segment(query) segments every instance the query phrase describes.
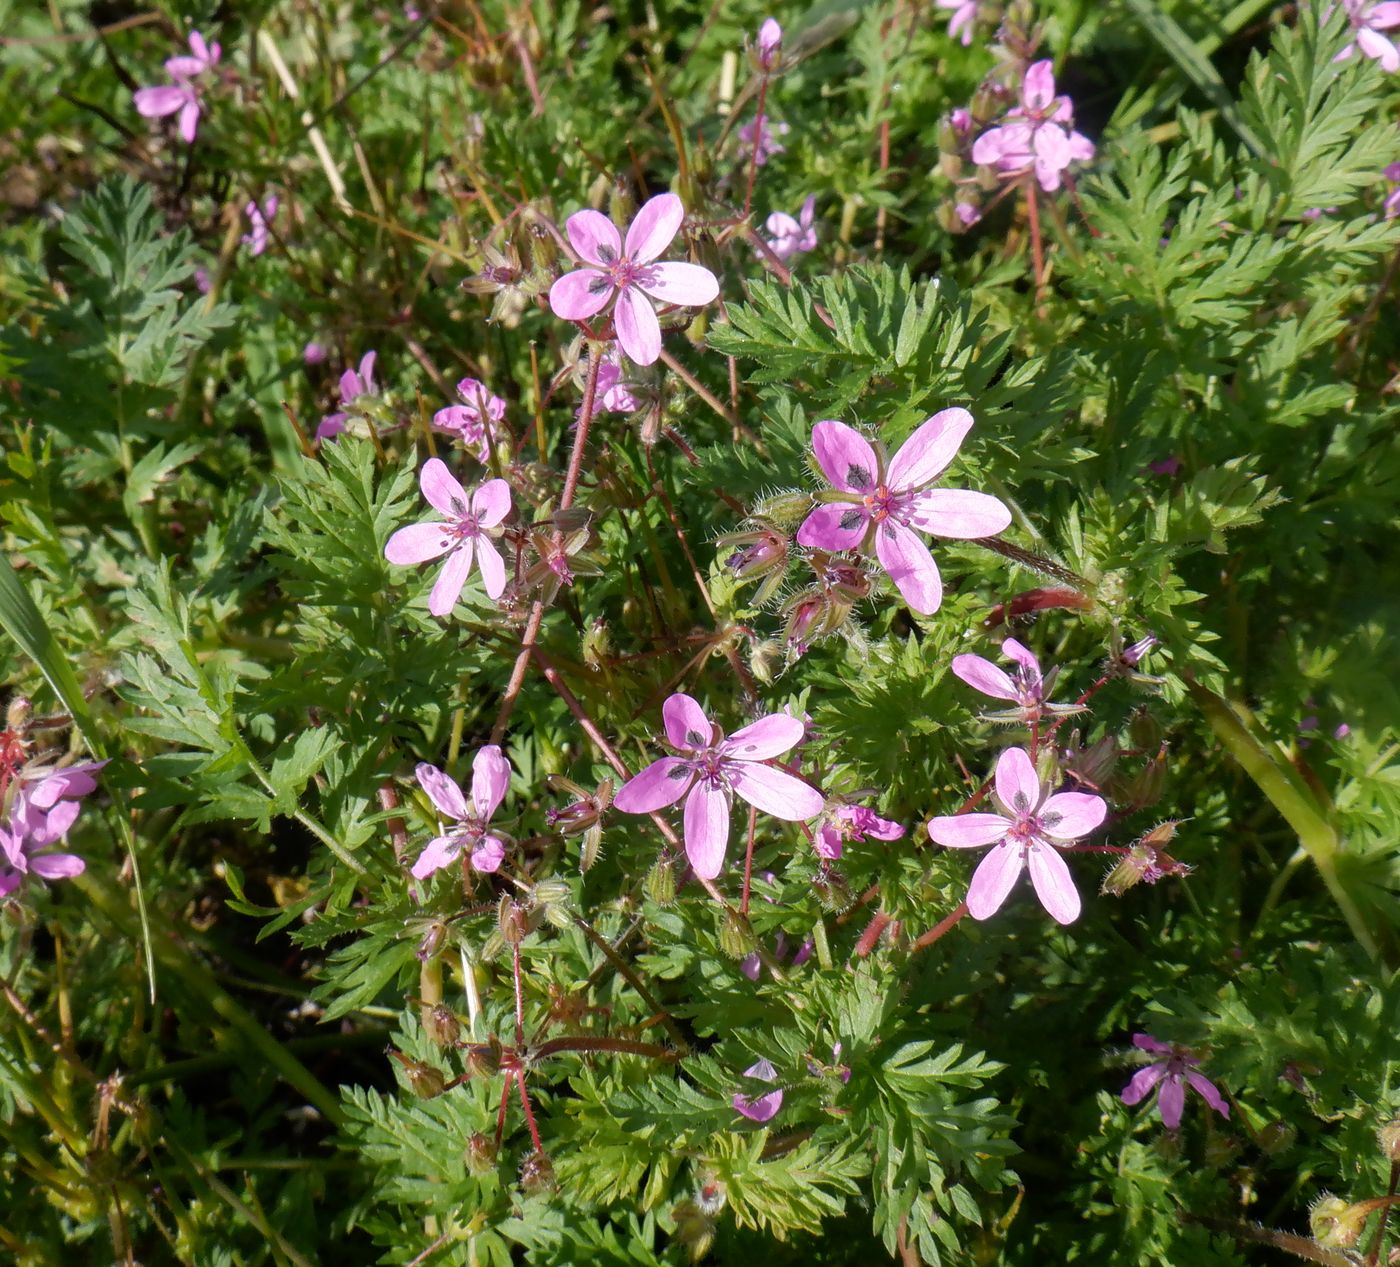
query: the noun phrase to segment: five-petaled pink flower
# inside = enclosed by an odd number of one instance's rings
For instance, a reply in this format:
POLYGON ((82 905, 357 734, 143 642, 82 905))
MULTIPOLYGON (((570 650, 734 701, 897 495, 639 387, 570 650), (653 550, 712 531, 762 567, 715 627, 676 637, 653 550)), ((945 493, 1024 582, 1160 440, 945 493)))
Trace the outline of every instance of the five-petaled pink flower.
POLYGON ((558 278, 550 289, 549 302, 555 315, 569 321, 585 321, 601 312, 616 300, 613 314, 618 342, 627 356, 639 365, 651 365, 659 358, 662 344, 660 327, 652 300, 671 305, 698 306, 712 302, 719 294, 718 280, 706 267, 686 262, 654 262, 673 240, 684 219, 684 206, 676 195, 668 193, 652 197, 640 209, 627 232, 625 245, 612 221, 594 209, 576 212, 565 222, 569 241, 585 265, 558 278))
POLYGON ((1188 1050, 1176 1044, 1165 1043, 1145 1033, 1136 1033, 1132 1040, 1136 1048, 1167 1057, 1138 1071, 1121 1094, 1121 1102, 1129 1106, 1137 1105, 1156 1087, 1158 1091, 1157 1106, 1164 1125, 1173 1132, 1180 1126, 1185 1101, 1185 1083, 1195 1089, 1212 1109, 1229 1119, 1229 1106, 1213 1083, 1197 1070, 1198 1062, 1188 1050))
POLYGON ((827 811, 813 838, 813 847, 818 856, 826 860, 836 860, 841 858, 845 841, 861 841, 867 836, 884 841, 899 839, 905 834, 905 828, 896 822, 884 819, 866 807, 843 804, 827 811))
POLYGON ((949 37, 958 37, 961 31, 961 44, 967 48, 972 42, 978 6, 977 0, 937 0, 937 8, 952 11, 949 21, 948 31, 949 37))
POLYGON ((505 419, 506 401, 490 391, 483 383, 473 378, 465 378, 456 383, 456 391, 462 403, 454 404, 437 411, 433 416, 432 424, 435 428, 458 437, 465 448, 483 462, 487 461, 496 437, 495 427, 505 419))
POLYGON ((971 155, 974 162, 994 167, 1003 174, 1019 174, 1033 168, 1041 187, 1048 192, 1058 190, 1062 182, 1061 175, 1073 161, 1088 161, 1094 156, 1094 146, 1085 136, 1072 130, 1073 110, 1068 96, 1056 96, 1052 62, 1046 58, 1031 65, 1026 72, 1022 87, 1021 105, 1008 111, 1008 119, 1016 120, 984 132, 973 145, 971 155))
POLYGON ((783 212, 773 212, 766 221, 767 244, 779 260, 786 260, 795 254, 814 250, 817 244, 816 234, 813 227, 815 196, 811 195, 804 202, 796 219, 783 212))
POLYGON ((484 591, 495 601, 505 588, 506 576, 504 560, 487 532, 505 518, 512 506, 511 489, 503 479, 488 480, 469 495, 442 460, 433 457, 424 466, 420 476, 421 491, 432 507, 445 516, 445 521, 430 521, 398 529, 389 539, 384 556, 392 563, 405 565, 421 563, 448 554, 448 558, 430 594, 428 608, 434 616, 444 616, 452 611, 470 573, 474 555, 479 563, 484 591))
MULTIPOLYGON (((740 1114, 750 1120, 761 1123, 769 1121, 780 1111, 784 1096, 783 1088, 779 1087, 772 1091, 751 1097, 737 1092, 732 1099, 732 1107, 740 1114)), ((743 1072, 744 1076, 766 1083, 777 1083, 777 1072, 766 1058, 758 1061, 743 1072)))
POLYGON ((474 758, 470 805, 458 783, 442 771, 425 762, 416 766, 416 778, 436 808, 453 823, 445 832, 430 841, 412 868, 413 877, 422 879, 449 865, 466 851, 471 867, 480 873, 496 872, 504 857, 505 843, 500 836, 488 832, 487 826, 508 791, 511 769, 499 746, 492 744, 480 748, 474 758))
POLYGON ((218 43, 207 44, 199 31, 192 31, 189 37, 190 55, 181 55, 166 59, 165 68, 175 81, 173 84, 141 88, 134 93, 134 102, 137 110, 143 117, 158 118, 178 113, 178 125, 181 137, 189 144, 195 140, 201 108, 198 91, 193 80, 211 69, 220 61, 221 49, 218 43))
POLYGON ((338 385, 341 409, 323 419, 317 430, 317 439, 325 439, 333 437, 344 431, 346 422, 350 416, 348 411, 354 408, 361 397, 375 395, 378 389, 374 377, 374 371, 377 355, 375 351, 368 351, 362 358, 358 369, 347 368, 342 374, 338 385))
POLYGON ((78 800, 96 789, 94 774, 106 765, 106 761, 80 763, 48 771, 35 780, 23 783, 15 793, 8 820, 0 829, 0 896, 6 896, 19 888, 29 873, 47 881, 73 877, 85 871, 85 861, 75 854, 54 851, 50 848, 66 836, 79 814, 78 800))
POLYGON ((250 231, 243 235, 241 240, 249 249, 251 255, 258 256, 265 251, 269 237, 269 224, 275 218, 279 205, 279 198, 275 194, 269 196, 261 207, 254 199, 246 203, 245 212, 250 222, 250 231))
POLYGON ((858 432, 840 421, 820 421, 813 427, 812 446, 821 469, 837 493, 822 495, 823 502, 805 519, 796 536, 799 544, 829 551, 856 550, 873 534, 876 557, 912 610, 927 615, 938 611, 942 595, 941 576, 930 552, 914 530, 951 538, 978 538, 994 535, 1009 526, 1012 514, 997 498, 974 491, 929 488, 952 462, 974 419, 965 408, 948 408, 926 420, 890 460, 858 432))
POLYGON ((1107 805, 1100 796, 1070 791, 1045 796, 1029 754, 1013 747, 1002 752, 995 769, 995 794, 1005 813, 970 813, 932 818, 927 825, 930 838, 940 845, 961 849, 994 845, 975 870, 966 899, 970 915, 984 921, 1001 907, 1022 870, 1028 866, 1035 891, 1045 909, 1061 924, 1073 923, 1082 909, 1079 896, 1059 848, 1097 829, 1107 814, 1107 805))
POLYGON ((684 756, 660 758, 626 782, 614 798, 613 806, 627 813, 649 813, 679 801, 689 791, 684 811, 684 834, 687 857, 697 876, 711 880, 722 870, 728 841, 732 798, 735 794, 764 813, 790 822, 815 817, 823 808, 822 795, 798 777, 764 763, 786 753, 803 738, 805 723, 785 713, 771 714, 741 728, 728 738, 709 721, 699 703, 685 693, 674 693, 663 705, 664 726, 669 745, 684 756))
POLYGON ((1064 715, 1080 711, 1078 706, 1047 703, 1047 699, 1058 673, 1058 666, 1043 676, 1039 662, 1034 653, 1014 638, 1006 638, 1001 645, 1002 653, 1015 664, 1011 674, 981 656, 966 653, 954 657, 950 666, 954 674, 978 691, 992 698, 1012 702, 1016 708, 1003 715, 997 715, 995 719, 1031 723, 1048 714, 1064 715))
POLYGON ((1359 47, 1363 55, 1378 61, 1386 72, 1393 73, 1400 69, 1400 51, 1393 38, 1380 33, 1400 27, 1400 0, 1381 0, 1377 4, 1367 0, 1343 0, 1343 6, 1355 33, 1353 42, 1347 44, 1338 54, 1335 60, 1346 60, 1359 47))

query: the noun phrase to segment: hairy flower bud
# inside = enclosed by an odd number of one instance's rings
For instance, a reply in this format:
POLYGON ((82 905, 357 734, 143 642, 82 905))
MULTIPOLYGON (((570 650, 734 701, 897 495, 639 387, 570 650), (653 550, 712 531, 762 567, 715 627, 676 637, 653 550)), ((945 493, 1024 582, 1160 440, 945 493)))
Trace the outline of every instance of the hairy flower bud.
POLYGON ((1135 710, 1129 722, 1129 736, 1134 746, 1146 750, 1158 749, 1165 738, 1165 729, 1147 707, 1135 710))
POLYGON ((1349 1249, 1356 1245, 1362 1233, 1369 1211, 1364 1204, 1353 1204, 1331 1194, 1324 1194, 1313 1203, 1309 1211, 1310 1230, 1314 1239, 1320 1247, 1332 1249, 1349 1249))
POLYGON ((435 957, 440 953, 448 932, 448 927, 443 921, 434 921, 428 928, 421 940, 415 955, 421 961, 426 962, 435 957))
POLYGON ((1288 1150, 1296 1142, 1297 1132, 1294 1127, 1284 1121, 1276 1121, 1266 1125, 1258 1134, 1257 1141, 1262 1152, 1269 1156, 1276 1156, 1288 1150))
POLYGON ((1400 1117, 1384 1123, 1377 1131, 1377 1139, 1380 1150, 1385 1157, 1392 1162, 1400 1162, 1400 1117))
POLYGON ((493 1035, 484 1043, 473 1044, 467 1047, 465 1061, 468 1074, 473 1077, 490 1077, 499 1071, 502 1055, 502 1049, 499 1039, 493 1035))
POLYGON ((529 1195, 539 1195, 553 1191, 557 1186, 553 1164, 548 1155, 541 1150, 535 1150, 526 1155, 521 1165, 520 1180, 523 1190, 529 1195))
POLYGON ((1154 755, 1138 771, 1116 783, 1112 797, 1125 812, 1149 808, 1160 799, 1165 788, 1167 769, 1167 746, 1164 742, 1154 755))
POLYGON ((721 949, 728 957, 739 960, 756 951, 757 941, 748 919, 738 911, 731 908, 726 910, 720 926, 719 943, 721 949))
POLYGON ((6 728, 15 731, 19 731, 25 728, 32 714, 32 702, 27 696, 17 695, 10 702, 6 711, 6 728))
POLYGON ((832 913, 839 913, 850 907, 851 897, 849 883, 843 872, 830 864, 821 868, 813 878, 811 883, 812 891, 825 911, 832 913))
POLYGON ((464 1158, 468 1171, 474 1175, 479 1176, 494 1172, 497 1159, 497 1149, 492 1138, 479 1131, 471 1134, 464 1154, 464 1158))
POLYGON ((671 1212, 675 1228, 674 1237, 686 1250, 692 1262, 698 1262, 707 1254, 713 1242, 716 1229, 715 1218, 693 1200, 685 1199, 676 1203, 671 1212))
POLYGON ((455 1046, 460 1037, 461 1027, 457 1017, 451 1009, 442 1004, 438 1004, 426 1010, 423 1018, 425 1032, 430 1040, 437 1046, 443 1048, 455 1046))
POLYGON ((590 669, 597 672, 612 660, 613 655, 610 630, 606 621, 599 616, 593 620, 583 634, 581 656, 584 664, 590 669))
POLYGON ((1189 874, 1192 868, 1166 853, 1165 846, 1172 841, 1181 820, 1167 820, 1151 829, 1130 846, 1106 876, 1101 887, 1101 893, 1120 896, 1139 883, 1155 884, 1166 876, 1183 876, 1189 874))
POLYGON ((426 1099, 435 1097, 443 1093, 446 1087, 446 1080, 443 1074, 432 1066, 411 1057, 401 1051, 391 1048, 390 1053, 404 1068, 405 1076, 411 1090, 415 1096, 426 1099))
POLYGON ((529 933, 528 913, 508 895, 503 895, 499 902, 497 919, 498 927, 501 936, 507 945, 519 945, 529 933))
POLYGON ((659 858, 646 875, 643 887, 647 899, 658 906, 668 906, 675 899, 676 889, 675 864, 668 854, 659 858))
POLYGON ((800 490, 788 490, 766 496, 756 503, 752 510, 751 518, 757 522, 767 521, 780 530, 795 530, 812 510, 812 496, 800 490))

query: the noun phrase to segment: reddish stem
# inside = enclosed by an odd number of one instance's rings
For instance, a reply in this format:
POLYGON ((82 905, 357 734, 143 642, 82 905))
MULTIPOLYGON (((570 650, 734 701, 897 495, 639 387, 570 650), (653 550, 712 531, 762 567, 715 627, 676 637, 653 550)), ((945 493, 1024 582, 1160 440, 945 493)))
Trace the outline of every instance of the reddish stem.
POLYGON ((1036 181, 1033 174, 1027 178, 1026 188, 1028 217, 1031 239, 1033 260, 1035 300, 1038 305, 1041 300, 1044 282, 1044 266, 1039 211, 1036 190, 1036 181))
POLYGON ((929 946, 938 940, 968 914, 967 902, 963 901, 952 912, 933 928, 916 939, 911 948, 911 952, 916 952, 929 946))
POLYGON ((527 1090, 524 1070, 517 1068, 514 1076, 529 1130, 536 1152, 544 1152, 527 1090))
POLYGON ((756 810, 752 805, 749 810, 748 832, 741 908, 741 912, 746 918, 749 912, 753 855, 755 842, 756 810))
POLYGON ((523 1005, 523 987, 520 966, 520 954, 518 944, 513 944, 512 949, 512 958, 516 1016, 515 1022, 516 1048, 524 1046, 523 1005))
POLYGON ((874 915, 859 939, 854 950, 855 956, 859 958, 867 957, 874 949, 884 931, 894 921, 883 910, 879 910, 874 915))

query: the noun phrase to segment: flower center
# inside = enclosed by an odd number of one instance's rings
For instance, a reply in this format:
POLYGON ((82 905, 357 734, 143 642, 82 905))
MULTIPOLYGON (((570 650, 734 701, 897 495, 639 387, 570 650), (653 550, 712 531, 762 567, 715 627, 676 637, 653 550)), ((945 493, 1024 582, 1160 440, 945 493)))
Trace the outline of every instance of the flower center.
POLYGON ((900 508, 901 498, 882 483, 871 493, 865 495, 862 500, 869 511, 872 522, 879 523, 892 516, 898 517, 897 513, 900 508))

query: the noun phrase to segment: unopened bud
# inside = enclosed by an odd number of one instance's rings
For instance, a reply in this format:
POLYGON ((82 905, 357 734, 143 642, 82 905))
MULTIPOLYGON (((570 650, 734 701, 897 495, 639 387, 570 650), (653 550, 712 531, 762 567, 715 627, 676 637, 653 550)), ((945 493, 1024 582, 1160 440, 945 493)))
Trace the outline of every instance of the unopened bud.
POLYGON ((790 545, 788 535, 772 527, 759 527, 750 531, 732 534, 725 540, 725 544, 733 544, 736 548, 725 558, 725 565, 740 583, 758 579, 787 568, 790 545))
POLYGON ((1364 1204, 1353 1204, 1333 1195, 1323 1195, 1314 1202, 1309 1211, 1310 1230, 1314 1239, 1320 1247, 1332 1249, 1350 1249, 1356 1245, 1362 1233, 1369 1211, 1364 1204))
POLYGON ((1067 758, 1064 766, 1066 773, 1076 775, 1083 783, 1092 788, 1102 788, 1112 773, 1118 761, 1120 751, 1117 739, 1111 735, 1104 735, 1086 748, 1072 752, 1067 758))
POLYGON ((674 1237, 686 1250, 692 1262, 697 1262, 707 1254, 713 1243, 716 1227, 713 1216, 705 1212, 697 1202, 687 1199, 676 1203, 671 1212, 675 1228, 674 1237))
POLYGON ((648 872, 644 881, 644 891, 647 899, 657 906, 668 906, 674 901, 676 890, 675 863, 669 855, 662 855, 648 872))
POLYGON ((1129 722, 1129 736, 1134 746, 1147 750, 1159 749, 1165 737, 1164 728, 1148 708, 1139 708, 1133 714, 1129 722))
POLYGON ((493 1035, 485 1043, 473 1044, 467 1048, 465 1061, 468 1073, 474 1077, 490 1077, 499 1071, 502 1055, 502 1049, 498 1038, 493 1035))
POLYGON ((767 496, 754 505, 751 516, 756 520, 767 520, 780 530, 795 530, 811 511, 813 504, 811 495, 799 490, 789 490, 767 496))
POLYGON ((547 1154, 541 1150, 536 1150, 526 1155, 521 1165, 520 1178, 521 1186, 528 1195, 539 1195, 553 1191, 557 1186, 552 1162, 547 1154))
POLYGON ((464 1159, 469 1172, 478 1176, 490 1173, 496 1168, 497 1150, 493 1139, 480 1131, 471 1133, 464 1155, 464 1159))
POLYGON ((591 670, 598 671, 612 660, 613 656, 609 625, 600 617, 593 620, 583 635, 582 644, 582 661, 591 670))
POLYGON ((618 176, 612 182, 609 198, 609 214, 614 223, 629 224, 635 217, 637 206, 631 181, 625 177, 618 176))
POLYGON ((782 30, 778 22, 769 16, 760 26, 755 47, 755 54, 759 68, 766 73, 771 73, 778 66, 781 54, 782 30))
POLYGON ((1110 799, 1117 801, 1126 813, 1150 807, 1160 799, 1165 787, 1167 768, 1167 747, 1164 743, 1155 755, 1135 773, 1119 782, 1117 780, 1110 799))
POLYGON ((783 665, 784 657, 781 643, 773 639, 765 639, 751 644, 749 654, 749 667, 755 678, 761 683, 772 684, 783 665))
POLYGON ((729 957, 738 960, 743 959, 756 950, 757 940, 748 919, 740 912, 731 908, 726 910, 720 925, 719 942, 721 950, 729 957))
POLYGON ((1152 633, 1125 648, 1121 654, 1122 661, 1130 667, 1136 667, 1147 653, 1154 647, 1159 645, 1159 641, 1152 633))
POLYGON ((503 895, 498 906, 497 924, 500 934, 507 945, 519 945, 529 933, 527 912, 508 895, 503 895))
POLYGON ((432 1066, 415 1059, 396 1049, 391 1049, 390 1054, 404 1067, 406 1079, 413 1094, 420 1098, 433 1098, 443 1093, 446 1086, 446 1080, 441 1072, 432 1066))
POLYGON ((442 1003, 425 1010, 424 1021, 424 1028, 428 1037, 436 1046, 445 1048, 455 1046, 460 1036, 461 1026, 454 1012, 442 1003))
POLYGON ((1389 1160, 1393 1162, 1400 1162, 1400 1118, 1389 1120, 1377 1130, 1377 1141, 1382 1154, 1389 1160))
POLYGON ((811 881, 812 890, 824 910, 830 913, 839 913, 850 907, 851 897, 849 883, 843 873, 836 867, 828 865, 821 868, 811 881))
POLYGON ((1257 1141, 1261 1151, 1270 1156, 1275 1156, 1290 1149, 1298 1137, 1296 1129, 1286 1122, 1276 1121, 1268 1124, 1259 1131, 1257 1141))
POLYGON ((23 730, 32 715, 32 701, 26 696, 21 695, 13 697, 6 710, 6 724, 8 729, 16 731, 23 730))
POLYGON ((416 955, 419 960, 425 962, 437 956, 440 952, 448 932, 448 927, 443 921, 435 921, 429 927, 420 942, 416 955))

